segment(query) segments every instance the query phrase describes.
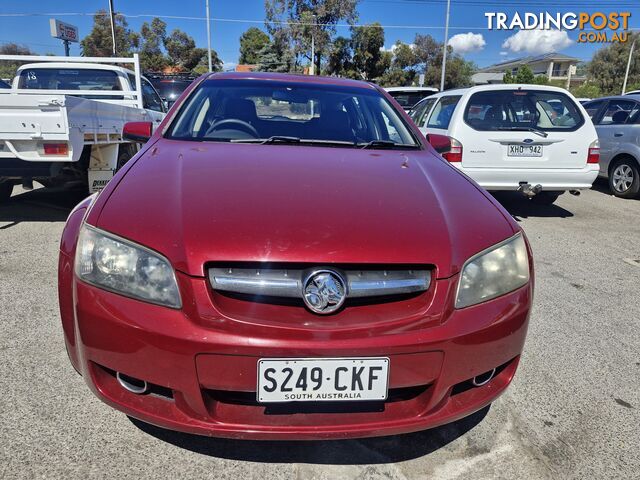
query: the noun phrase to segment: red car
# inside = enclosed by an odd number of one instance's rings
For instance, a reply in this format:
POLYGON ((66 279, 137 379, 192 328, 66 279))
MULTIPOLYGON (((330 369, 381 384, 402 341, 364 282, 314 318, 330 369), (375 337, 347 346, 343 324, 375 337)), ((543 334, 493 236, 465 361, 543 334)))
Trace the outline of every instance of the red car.
MULTIPOLYGON (((66 344, 71 362, 100 400, 129 415, 166 428, 212 436, 259 439, 310 439, 379 436, 422 430, 462 418, 488 405, 507 388, 515 373, 524 344, 533 294, 533 270, 530 250, 522 230, 491 196, 441 158, 390 96, 373 84, 332 78, 236 73, 206 75, 193 83, 152 136, 150 123, 127 124, 124 136, 147 141, 139 153, 120 170, 99 195, 88 198, 72 211, 63 233, 59 263, 59 299, 66 344)), ((434 135, 430 141, 444 152, 448 140, 434 135)))

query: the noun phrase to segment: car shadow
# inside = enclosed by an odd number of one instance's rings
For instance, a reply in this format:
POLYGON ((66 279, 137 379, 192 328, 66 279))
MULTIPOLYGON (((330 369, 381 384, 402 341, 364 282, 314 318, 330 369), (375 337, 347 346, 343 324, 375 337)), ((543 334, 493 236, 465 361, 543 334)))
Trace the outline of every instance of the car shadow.
POLYGON ((497 201, 513 216, 517 222, 524 218, 536 217, 549 218, 567 218, 575 216, 572 212, 556 204, 548 205, 539 205, 534 203, 529 199, 517 192, 500 191, 491 193, 497 201))
POLYGON ((16 187, 17 192, 12 196, 8 202, 0 204, 0 230, 8 229, 22 222, 64 222, 75 205, 87 196, 86 187, 42 188, 26 191, 16 187))
POLYGON ((197 453, 223 459, 267 463, 295 463, 357 465, 391 463, 409 460, 424 456, 442 448, 463 435, 479 424, 488 413, 490 405, 467 417, 452 423, 432 429, 409 434, 361 439, 321 441, 258 441, 227 439, 200 436, 173 431, 158 427, 130 417, 130 421, 138 428, 158 439, 184 449, 197 453))

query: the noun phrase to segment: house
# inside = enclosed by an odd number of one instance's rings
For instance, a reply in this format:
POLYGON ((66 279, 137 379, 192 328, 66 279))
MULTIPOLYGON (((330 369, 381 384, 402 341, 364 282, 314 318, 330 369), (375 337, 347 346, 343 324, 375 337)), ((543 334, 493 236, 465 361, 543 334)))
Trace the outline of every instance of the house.
POLYGON ((502 83, 502 77, 507 71, 515 75, 521 66, 526 65, 533 71, 534 75, 545 75, 549 81, 564 81, 568 85, 582 84, 585 80, 585 77, 576 75, 575 69, 580 60, 577 58, 554 52, 536 56, 531 56, 510 60, 492 65, 478 70, 472 77, 473 85, 478 85, 496 83, 502 83))

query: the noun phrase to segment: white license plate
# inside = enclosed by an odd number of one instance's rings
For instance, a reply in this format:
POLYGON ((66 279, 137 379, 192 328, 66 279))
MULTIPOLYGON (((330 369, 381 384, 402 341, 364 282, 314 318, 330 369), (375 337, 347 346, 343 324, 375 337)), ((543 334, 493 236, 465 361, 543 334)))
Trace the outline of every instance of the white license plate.
POLYGON ((262 403, 300 401, 344 401, 383 400, 387 399, 389 366, 389 359, 384 357, 377 358, 309 358, 263 359, 258 360, 258 371, 257 400, 262 403))
POLYGON ((508 147, 508 156, 521 157, 541 157, 543 153, 543 149, 541 145, 525 145, 510 144, 508 147))

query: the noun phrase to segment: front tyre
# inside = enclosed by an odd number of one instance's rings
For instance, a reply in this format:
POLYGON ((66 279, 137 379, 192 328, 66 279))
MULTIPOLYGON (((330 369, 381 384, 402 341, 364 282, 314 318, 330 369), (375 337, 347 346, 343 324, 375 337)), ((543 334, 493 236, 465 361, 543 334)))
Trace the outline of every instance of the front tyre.
POLYGON ((636 198, 640 192, 640 170, 636 161, 630 157, 626 157, 615 162, 610 171, 609 178, 609 186, 612 193, 616 196, 622 198, 636 198))
POLYGON ((558 198, 563 192, 553 191, 542 191, 537 194, 531 198, 531 202, 538 205, 552 205, 558 198))
POLYGON ((5 203, 9 200, 13 191, 14 185, 13 181, 4 180, 6 181, 0 180, 0 204, 5 203))

